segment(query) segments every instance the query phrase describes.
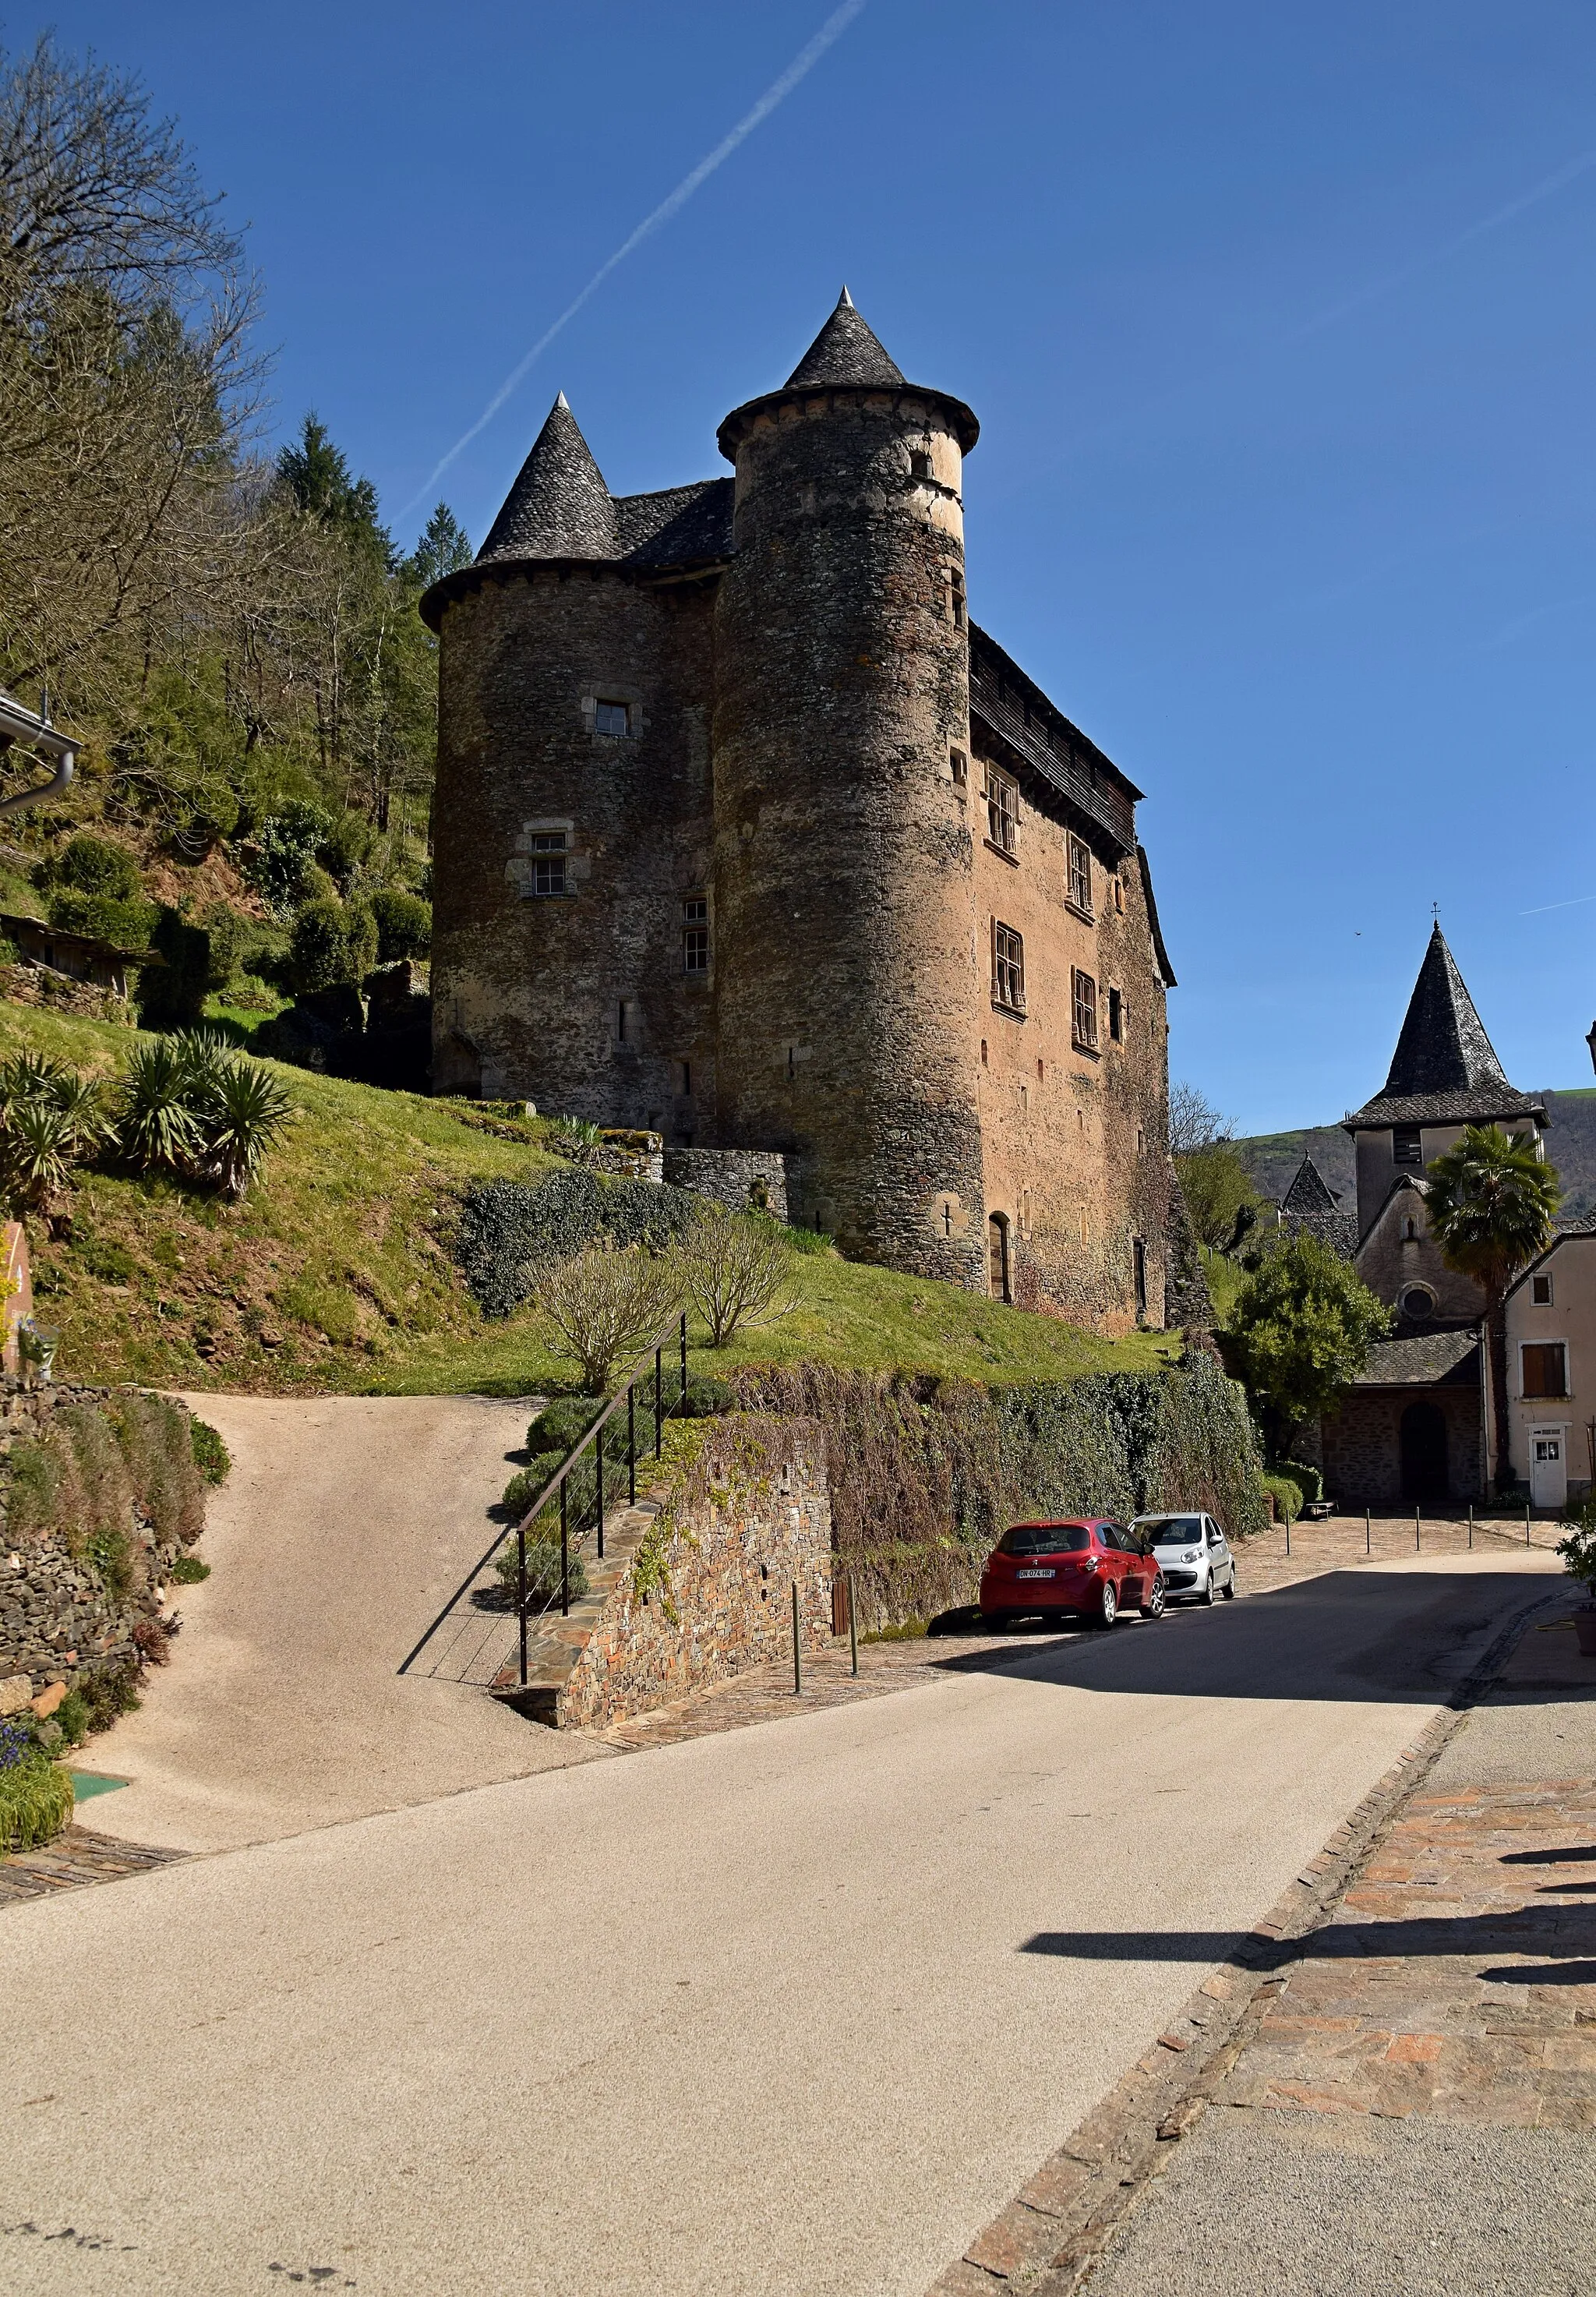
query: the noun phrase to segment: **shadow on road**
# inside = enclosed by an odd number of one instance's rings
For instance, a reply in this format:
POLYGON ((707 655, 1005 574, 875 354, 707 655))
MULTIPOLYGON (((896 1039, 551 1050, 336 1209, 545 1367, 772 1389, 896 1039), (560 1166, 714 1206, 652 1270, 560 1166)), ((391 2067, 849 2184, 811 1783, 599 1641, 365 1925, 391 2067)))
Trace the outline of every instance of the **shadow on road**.
MULTIPOLYGON (((1491 1572, 1334 1572, 1213 1609, 1173 1610, 1157 1622, 1124 1618, 1111 1632, 1059 1633, 1068 1621, 1026 1631, 976 1629, 969 1613, 945 1613, 933 1629, 950 1642, 979 1632, 980 1648, 927 1656, 927 1663, 953 1672, 991 1673, 1109 1693, 1446 1705, 1493 1647, 1543 1606, 1567 1595, 1561 1577, 1503 1569, 1491 1572)), ((1523 1686, 1521 1697, 1566 1700, 1567 1686, 1523 1686)))

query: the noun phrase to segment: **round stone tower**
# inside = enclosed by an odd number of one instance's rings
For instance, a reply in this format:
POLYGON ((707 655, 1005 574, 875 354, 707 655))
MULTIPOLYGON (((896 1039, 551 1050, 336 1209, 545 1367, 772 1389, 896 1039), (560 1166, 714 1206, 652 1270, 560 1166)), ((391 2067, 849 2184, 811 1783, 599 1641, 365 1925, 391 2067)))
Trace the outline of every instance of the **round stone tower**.
POLYGON ((836 309, 785 388, 738 408, 720 427, 720 450, 735 466, 735 548, 717 597, 713 874, 720 1132, 728 1146, 786 1148, 800 1158, 794 1217, 828 1228, 851 1253, 974 1285, 983 1282, 984 1219, 977 1084, 987 952, 976 948, 969 807, 968 649, 963 568, 961 470, 978 424, 961 401, 908 383, 843 292, 836 309))

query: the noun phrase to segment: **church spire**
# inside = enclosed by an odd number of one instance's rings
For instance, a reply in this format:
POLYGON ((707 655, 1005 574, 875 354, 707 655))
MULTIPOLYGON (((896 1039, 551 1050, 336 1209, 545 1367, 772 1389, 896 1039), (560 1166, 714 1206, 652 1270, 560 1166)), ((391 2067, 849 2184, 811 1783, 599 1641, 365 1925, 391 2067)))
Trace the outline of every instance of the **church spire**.
POLYGON ((1465 985, 1437 921, 1434 926, 1383 1091, 1384 1096, 1410 1096, 1511 1089, 1465 985))
POLYGON ((613 499, 562 390, 559 394, 478 556, 477 564, 498 560, 561 558, 608 559, 617 555, 616 526, 613 499))

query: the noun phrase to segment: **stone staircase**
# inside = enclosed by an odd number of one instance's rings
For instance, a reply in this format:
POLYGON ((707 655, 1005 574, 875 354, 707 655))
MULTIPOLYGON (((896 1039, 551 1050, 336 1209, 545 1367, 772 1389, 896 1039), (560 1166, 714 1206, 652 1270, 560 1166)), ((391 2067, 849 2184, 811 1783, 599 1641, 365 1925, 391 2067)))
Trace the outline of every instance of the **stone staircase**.
POLYGON ((638 1547, 661 1511, 662 1499, 647 1494, 633 1504, 605 1512, 604 1537, 605 1553, 602 1561, 596 1557, 596 1542, 589 1536, 582 1551, 589 1590, 562 1616, 557 1605, 530 1623, 527 1684, 520 1684, 518 1654, 515 1651, 493 1680, 492 1695, 527 1718, 558 1729, 563 1724, 563 1693, 626 1576, 638 1547))

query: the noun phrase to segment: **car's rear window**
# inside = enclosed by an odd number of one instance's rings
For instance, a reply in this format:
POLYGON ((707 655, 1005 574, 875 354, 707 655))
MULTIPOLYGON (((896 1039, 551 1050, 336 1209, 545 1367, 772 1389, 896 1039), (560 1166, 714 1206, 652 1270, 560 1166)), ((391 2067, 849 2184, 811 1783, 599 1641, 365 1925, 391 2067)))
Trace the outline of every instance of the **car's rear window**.
POLYGON ((1173 1517, 1139 1519, 1136 1527, 1137 1532, 1148 1544, 1153 1546, 1190 1543, 1201 1539, 1204 1522, 1199 1515, 1173 1517))
POLYGON ((1019 1525, 1009 1528, 1000 1543, 1000 1551, 1010 1556, 1083 1552, 1090 1549, 1092 1543, 1090 1529, 1081 1526, 1019 1525))

